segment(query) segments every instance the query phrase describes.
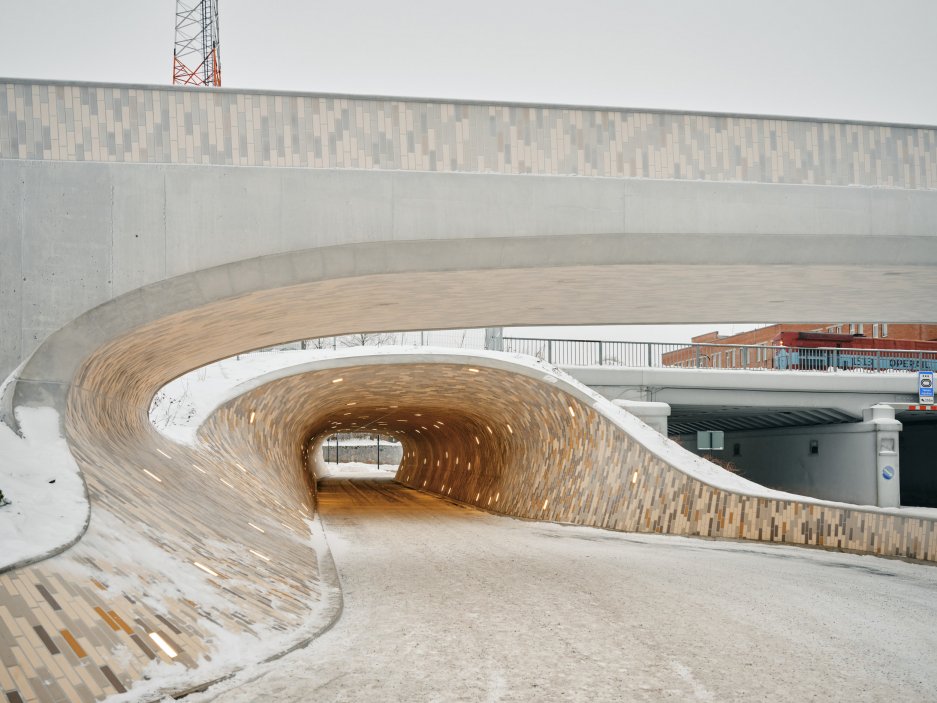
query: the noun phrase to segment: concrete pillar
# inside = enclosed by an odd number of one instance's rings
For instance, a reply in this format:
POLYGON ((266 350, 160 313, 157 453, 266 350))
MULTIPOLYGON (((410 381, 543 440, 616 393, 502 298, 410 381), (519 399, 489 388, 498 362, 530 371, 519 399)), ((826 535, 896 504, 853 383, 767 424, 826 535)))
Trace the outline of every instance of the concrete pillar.
POLYGON ((902 428, 902 422, 895 420, 895 409, 882 403, 863 410, 863 421, 874 426, 875 445, 875 457, 877 496, 877 507, 900 507, 899 438, 899 433, 902 428))
POLYGON ((671 408, 668 403, 649 401, 640 401, 616 399, 613 404, 626 410, 666 437, 668 434, 668 418, 671 413, 671 408))

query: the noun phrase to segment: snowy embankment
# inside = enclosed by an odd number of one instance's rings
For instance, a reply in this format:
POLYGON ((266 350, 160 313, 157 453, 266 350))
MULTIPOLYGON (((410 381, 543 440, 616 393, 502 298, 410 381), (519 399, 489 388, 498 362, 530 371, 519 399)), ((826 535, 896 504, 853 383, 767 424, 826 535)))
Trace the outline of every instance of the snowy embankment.
POLYGON ((77 466, 60 432, 58 412, 51 408, 17 408, 16 417, 24 436, 20 437, 4 424, 0 423, 0 490, 8 503, 0 508, 0 572, 21 563, 38 560, 77 540, 87 526, 89 510, 84 484, 77 466))
POLYGON ((346 355, 354 350, 311 350, 289 350, 247 353, 221 360, 178 377, 166 385, 154 396, 150 409, 150 420, 158 431, 177 442, 191 446, 195 445, 197 430, 207 417, 223 402, 231 397, 232 391, 240 384, 267 373, 287 367, 312 361, 346 355))

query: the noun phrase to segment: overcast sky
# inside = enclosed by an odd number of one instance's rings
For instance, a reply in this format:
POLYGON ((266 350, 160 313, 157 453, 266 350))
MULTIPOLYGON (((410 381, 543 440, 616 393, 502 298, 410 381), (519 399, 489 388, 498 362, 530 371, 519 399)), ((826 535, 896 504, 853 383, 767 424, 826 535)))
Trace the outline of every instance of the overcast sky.
MULTIPOLYGON (((937 0, 565 0, 473 0, 464 3, 423 0, 267 0, 220 0, 222 76, 225 87, 580 104, 803 116, 937 125, 937 0)), ((0 0, 0 76, 157 84, 170 82, 176 0, 0 0)))

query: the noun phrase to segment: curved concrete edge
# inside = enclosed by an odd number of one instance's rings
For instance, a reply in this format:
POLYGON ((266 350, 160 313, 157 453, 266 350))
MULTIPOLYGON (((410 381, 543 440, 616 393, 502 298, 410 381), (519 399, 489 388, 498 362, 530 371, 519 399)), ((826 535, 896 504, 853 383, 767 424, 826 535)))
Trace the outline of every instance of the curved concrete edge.
MULTIPOLYGON (((699 298, 724 298, 721 316, 728 321, 750 317, 758 310, 779 319, 786 317, 783 311, 797 305, 803 316, 831 314, 816 302, 832 284, 856 287, 856 299, 883 275, 902 273, 902 285, 916 291, 929 287, 931 262, 937 261, 937 239, 931 236, 837 234, 758 236, 758 247, 746 246, 753 234, 646 234, 622 233, 388 241, 328 246, 246 259, 166 279, 123 294, 88 311, 49 336, 24 364, 0 406, 6 409, 6 423, 16 425, 8 410, 16 405, 37 404, 61 407, 82 362, 107 342, 161 319, 221 303, 236 304, 240 299, 272 290, 327 282, 364 281, 373 276, 449 274, 454 280, 472 272, 542 274, 576 283, 576 272, 607 272, 635 282, 617 281, 624 300, 640 289, 648 296, 670 279, 713 289, 699 298), (779 286, 810 269, 817 275, 797 288, 797 301, 759 300, 760 308, 743 295, 725 295, 733 285, 741 293, 757 280, 770 287, 769 268, 779 286), (734 277, 724 277, 725 266, 733 266, 734 277), (730 298, 738 310, 726 310, 730 298), (853 245, 859 236, 862 247, 853 245)), ((510 298, 504 298, 500 324, 582 323, 581 309, 564 316, 562 305, 512 311, 510 298)), ((667 302, 660 294, 652 314, 631 309, 630 322, 687 322, 708 319, 691 301, 667 302)), ((905 297, 878 295, 881 316, 901 321, 909 316, 905 297)), ((591 321, 597 323, 622 320, 619 308, 592 305, 591 321)), ((232 348, 198 360, 200 365, 246 349, 232 348)), ((840 311, 843 318, 859 315, 861 304, 850 302, 840 311)), ((323 334, 362 332, 354 323, 346 329, 324 328, 323 334)), ((281 337, 272 337, 257 344, 285 342, 281 337)), ((614 292, 614 283, 602 282, 602 287, 614 292)))

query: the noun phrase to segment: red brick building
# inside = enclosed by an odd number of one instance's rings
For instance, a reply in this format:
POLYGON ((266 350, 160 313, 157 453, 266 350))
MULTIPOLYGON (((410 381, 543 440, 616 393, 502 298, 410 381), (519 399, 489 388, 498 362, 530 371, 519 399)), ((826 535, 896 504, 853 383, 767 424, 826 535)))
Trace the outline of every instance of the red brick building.
POLYGON ((700 367, 707 368, 773 368, 773 356, 770 349, 773 338, 781 332, 796 331, 862 335, 867 337, 897 339, 913 341, 937 341, 937 324, 919 324, 866 322, 862 323, 835 323, 777 324, 724 337, 716 331, 692 337, 693 345, 662 354, 662 363, 666 366, 700 367), (723 349, 722 345, 763 347, 763 349, 723 349))

